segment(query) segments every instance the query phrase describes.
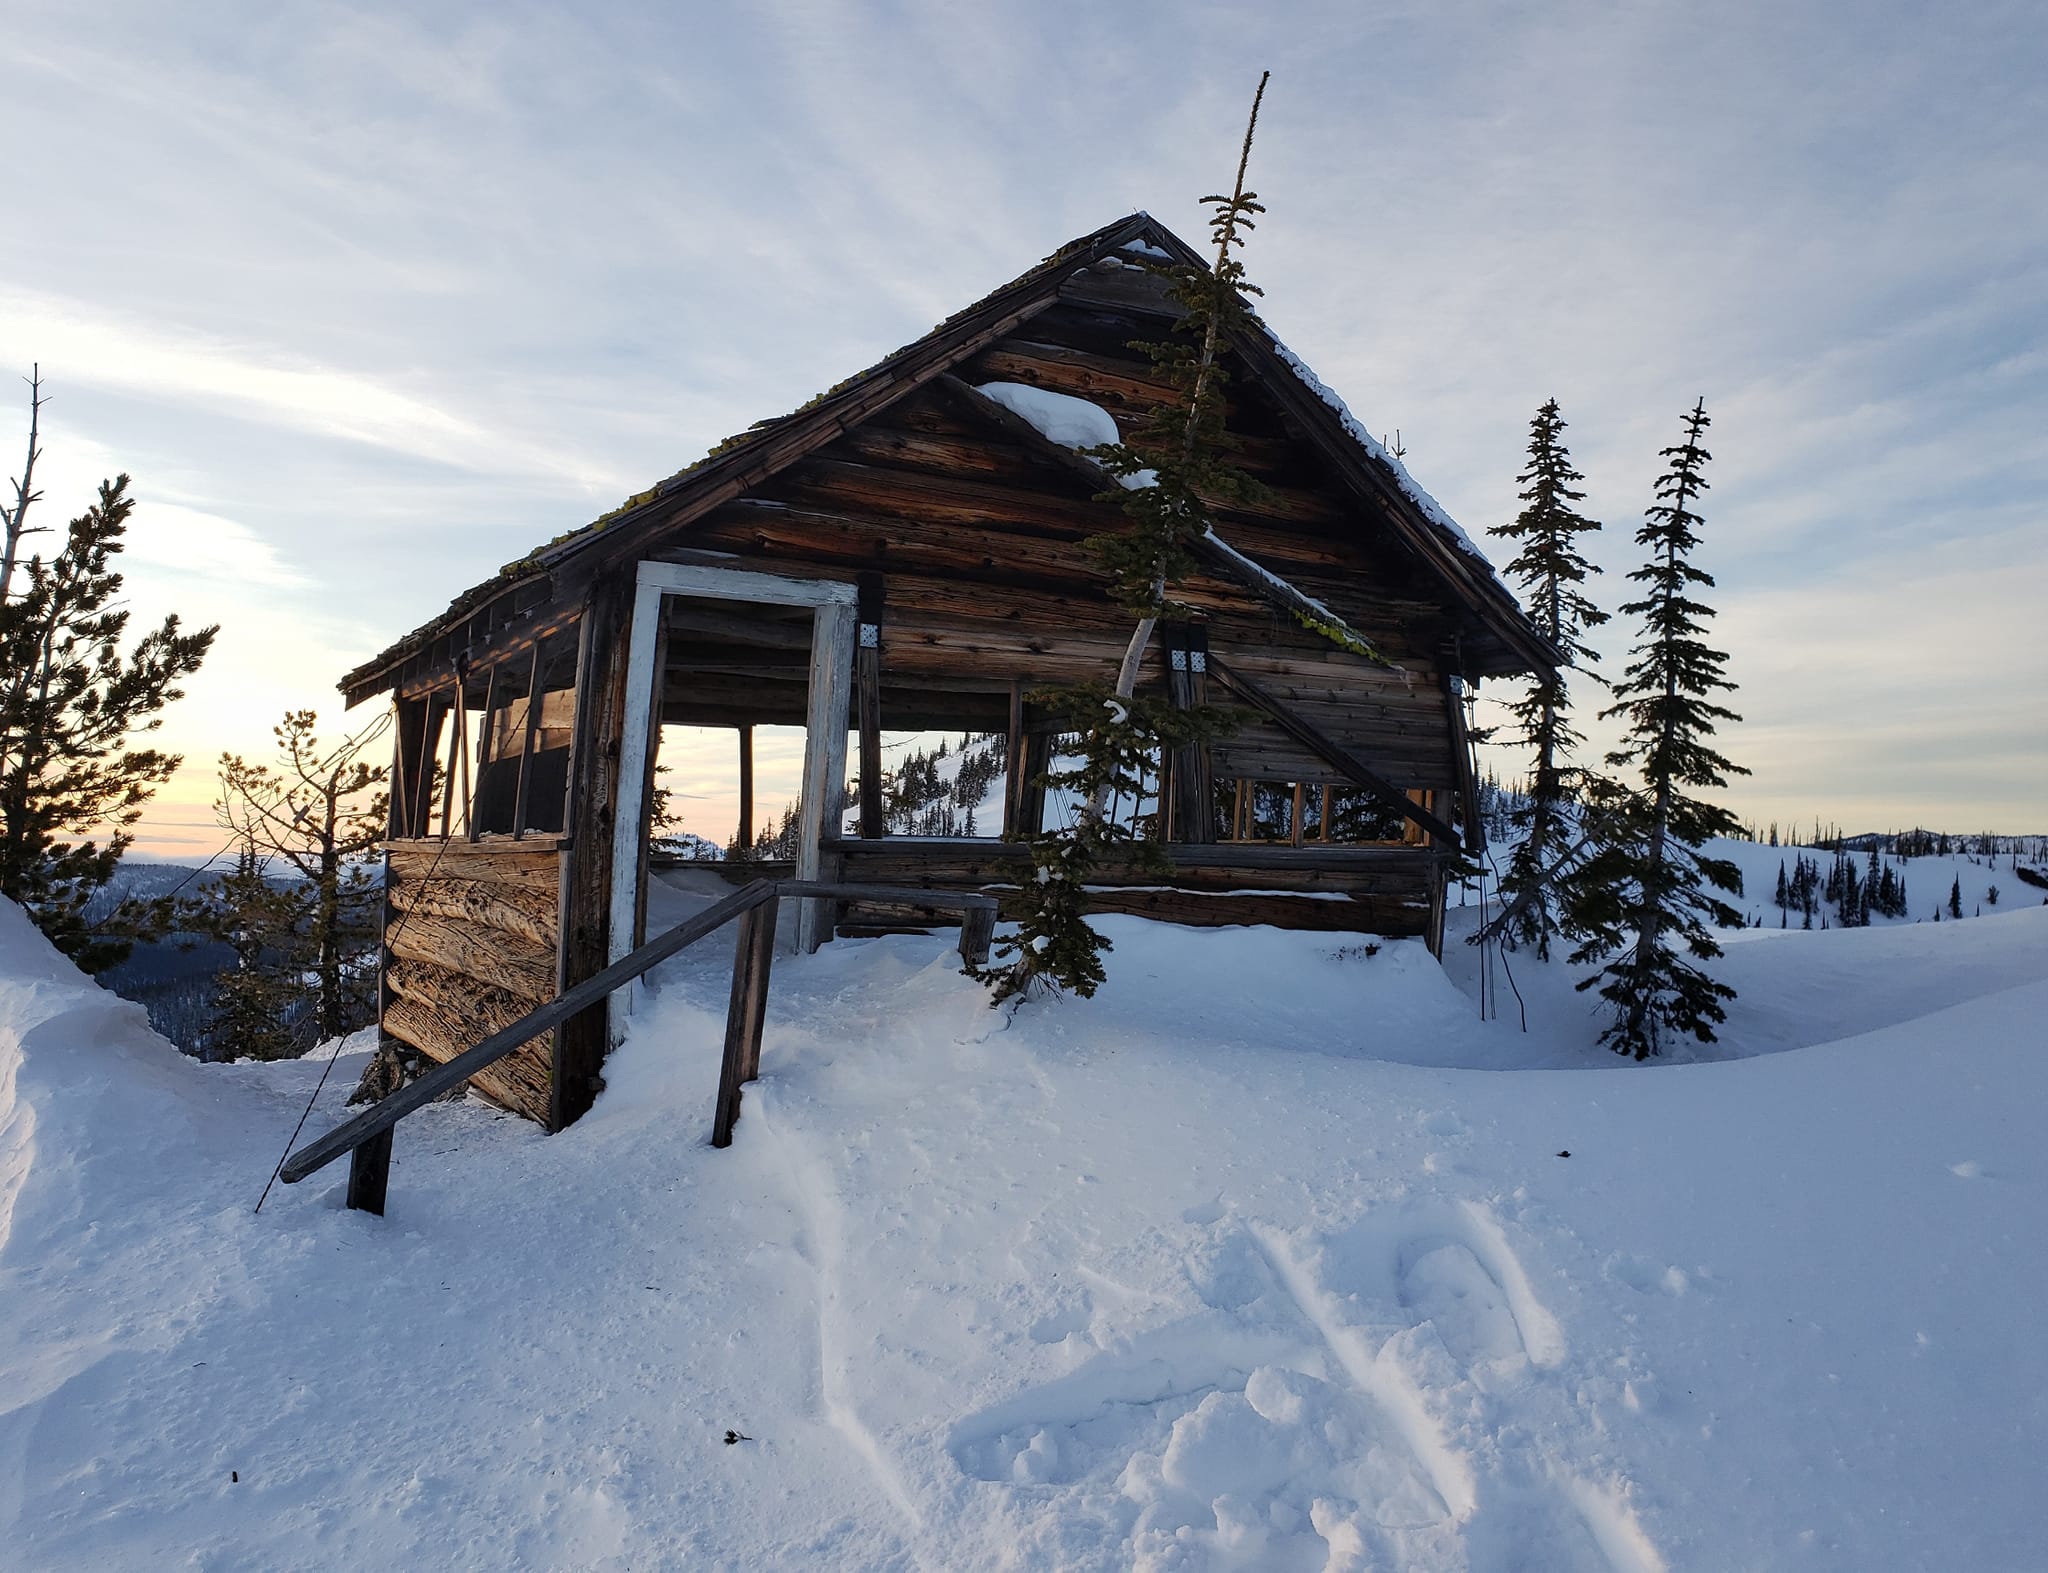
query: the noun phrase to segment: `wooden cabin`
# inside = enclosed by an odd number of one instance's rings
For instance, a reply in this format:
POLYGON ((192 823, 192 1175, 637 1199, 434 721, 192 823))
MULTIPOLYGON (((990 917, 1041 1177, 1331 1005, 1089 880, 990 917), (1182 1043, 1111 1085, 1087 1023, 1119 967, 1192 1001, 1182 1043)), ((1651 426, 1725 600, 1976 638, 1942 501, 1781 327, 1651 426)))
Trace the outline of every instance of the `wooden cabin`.
MULTIPOLYGON (((1089 235, 791 415, 760 423, 607 515, 511 564, 342 681, 350 705, 390 692, 397 706, 383 1030, 440 1062, 632 951, 645 934, 654 756, 663 724, 733 728, 747 821, 751 727, 802 724, 807 744, 792 873, 806 879, 1012 892, 1046 803, 1037 785, 1059 725, 1030 698, 1040 686, 1112 677, 1131 627, 1081 543, 1121 522, 1100 470, 1011 408, 996 385, 1023 385, 1085 400, 1129 433, 1170 392, 1136 342, 1165 338, 1178 314, 1151 262, 1205 263, 1157 221, 1139 213, 1089 235), (882 729, 1000 732, 1009 762, 1002 840, 892 836, 881 813, 882 729)), ((1228 738, 1167 760, 1158 826, 1175 873, 1104 874, 1093 906, 1197 926, 1247 923, 1425 938, 1440 946, 1446 858, 1480 843, 1460 685, 1554 666, 1557 657, 1469 541, 1282 345, 1255 328, 1228 345, 1229 434, 1236 462, 1264 484, 1259 501, 1217 513, 1217 543, 1179 593, 1196 620, 1162 629, 1142 680, 1181 701, 1230 703, 1245 720, 1228 738), (1385 659, 1372 661, 1328 635, 1331 621, 1364 635, 1385 659)), ((480 1091, 557 1129, 588 1108, 626 1003, 616 996, 476 1078, 480 1091)), ((793 943, 812 949, 843 923, 882 918, 804 901, 793 943)))

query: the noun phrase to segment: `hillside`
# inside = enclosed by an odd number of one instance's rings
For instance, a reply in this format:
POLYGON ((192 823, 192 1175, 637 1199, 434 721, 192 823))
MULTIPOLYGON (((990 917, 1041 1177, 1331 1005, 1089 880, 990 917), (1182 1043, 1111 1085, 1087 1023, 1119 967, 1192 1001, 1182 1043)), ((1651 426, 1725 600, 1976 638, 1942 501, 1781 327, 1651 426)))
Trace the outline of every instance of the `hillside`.
MULTIPOLYGON (((1635 1067, 1595 1049, 1563 972, 1513 958, 1533 1030, 1479 1020, 1466 991, 1479 956, 1454 946, 1449 977, 1412 941, 1365 948, 1267 930, 1184 931, 1111 918, 1110 983, 1097 1000, 993 1014, 937 936, 843 942, 777 967, 763 1069, 728 1153, 705 1146, 726 986, 726 946, 705 946, 664 970, 589 1119, 553 1140, 476 1102, 430 1107, 400 1128, 388 1218, 344 1212, 335 1170, 249 1211, 321 1067, 194 1064, 65 967, 10 908, 0 915, 0 1534, 22 1568, 209 1566, 1603 1569, 2025 1567, 2048 1534, 2033 1464, 2048 1446, 2048 1348, 2022 1333, 2048 1286, 2040 1252, 2048 1165, 2033 1124, 2048 1088, 2048 912, 2032 906, 1957 924, 1755 934, 1724 962, 1742 992, 1715 1062, 1635 1067)), ((358 1057, 340 1063, 308 1129, 337 1120, 358 1057)))

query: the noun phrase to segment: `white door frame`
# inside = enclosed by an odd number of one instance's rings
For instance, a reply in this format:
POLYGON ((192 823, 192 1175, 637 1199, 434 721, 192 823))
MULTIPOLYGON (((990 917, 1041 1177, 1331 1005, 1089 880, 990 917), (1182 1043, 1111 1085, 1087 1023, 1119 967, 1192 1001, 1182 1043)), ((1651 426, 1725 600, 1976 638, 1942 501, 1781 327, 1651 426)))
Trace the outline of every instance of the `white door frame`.
MULTIPOLYGON (((646 832, 646 784, 660 725, 656 660, 664 599, 675 596, 810 607, 814 611, 806 721, 807 732, 795 877, 813 881, 820 875, 822 839, 840 811, 847 763, 847 721, 855 643, 857 588, 849 582, 789 578, 755 571, 646 561, 639 565, 630 636, 613 851, 607 962, 618 962, 635 948, 639 900, 640 842, 646 832)), ((805 899, 797 912, 796 947, 802 954, 821 944, 825 902, 805 899)), ((629 989, 610 996, 611 1039, 616 1045, 631 1007, 629 989)))

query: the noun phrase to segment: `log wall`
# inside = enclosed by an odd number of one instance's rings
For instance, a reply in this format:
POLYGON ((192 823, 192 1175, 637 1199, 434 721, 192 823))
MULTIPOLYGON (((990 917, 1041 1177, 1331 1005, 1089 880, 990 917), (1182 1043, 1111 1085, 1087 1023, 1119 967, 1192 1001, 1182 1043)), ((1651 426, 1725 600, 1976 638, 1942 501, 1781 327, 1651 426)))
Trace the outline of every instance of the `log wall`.
MULTIPOLYGON (((692 526, 674 542, 680 554, 715 550, 772 572, 845 580, 880 572, 887 592, 881 651, 882 726, 892 729, 1000 724, 995 695, 1017 679, 1029 689, 1111 674, 1130 632, 1129 616, 1109 601, 1084 541, 1119 522, 1076 475, 977 414, 942 386, 922 390, 692 526)), ((1450 723, 1438 668, 1450 625, 1441 597, 1379 523, 1365 514, 1264 396, 1248 383, 1235 388, 1229 419, 1236 457, 1267 489, 1256 502, 1219 511, 1218 526, 1230 543, 1336 610, 1404 669, 1395 673, 1335 647, 1228 581, 1197 574, 1179 592, 1206 619, 1210 647, 1404 788, 1453 789, 1450 723)), ((1130 339, 1161 336, 1165 325, 1082 303, 1057 306, 960 368, 964 382, 1021 381, 1096 401, 1132 436, 1165 390, 1130 339)), ((800 720, 801 686, 772 671, 673 671, 663 717, 730 725, 756 697, 758 720, 800 720)), ((1215 774, 1323 784, 1340 777, 1262 718, 1251 718, 1215 751, 1215 774)), ((1146 680, 1163 683, 1163 654, 1155 649, 1146 680)))
MULTIPOLYGON (((1164 878, 1149 870, 1108 868, 1089 882, 1092 912, 1128 913, 1194 926, 1265 924, 1283 928, 1429 938, 1433 945, 1432 917, 1439 859, 1425 848, 1301 848, 1183 845, 1166 848, 1174 870, 1164 878)), ((852 883, 878 883, 975 891, 994 895, 1003 903, 1004 917, 1016 918, 1024 896, 1019 881, 1028 870, 1029 848, 1010 843, 898 837, 879 842, 840 841, 827 849, 841 860, 841 877, 852 883)), ((883 906, 849 912, 848 922, 881 921, 895 915, 883 906)))
MULTIPOLYGON (((387 843, 390 917, 386 932, 384 1032, 410 1045, 436 1063, 443 1063, 557 996, 561 885, 559 837, 539 836, 517 841, 489 836, 477 842, 420 840, 387 843)), ((549 1118, 553 1034, 549 1032, 471 1079, 474 1089, 514 1112, 545 1123, 549 1118)))

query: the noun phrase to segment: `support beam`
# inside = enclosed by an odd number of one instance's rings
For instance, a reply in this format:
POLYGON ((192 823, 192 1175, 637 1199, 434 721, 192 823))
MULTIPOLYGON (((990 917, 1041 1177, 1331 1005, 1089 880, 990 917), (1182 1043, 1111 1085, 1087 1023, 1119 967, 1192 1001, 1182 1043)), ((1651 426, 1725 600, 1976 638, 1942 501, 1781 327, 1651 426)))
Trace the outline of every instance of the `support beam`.
MULTIPOLYGON (((857 621, 855 606, 845 600, 818 605, 814 615, 812 665, 806 723, 807 735, 803 795, 801 800, 795 874, 801 881, 821 878, 821 844, 829 827, 835 840, 842 832, 850 693, 857 621)), ((832 902, 810 898, 798 908, 797 951, 805 954, 815 951, 832 930, 832 902)))
POLYGON ((743 853, 751 850, 755 840, 754 821, 755 797, 753 728, 750 724, 737 727, 739 759, 739 790, 737 841, 743 853))
POLYGON ((1020 680, 1013 680, 1010 687, 1008 721, 1006 737, 1006 774, 1003 835, 1006 840, 1018 838, 1021 834, 1023 800, 1025 744, 1023 701, 1023 686, 1020 680))
POLYGON ((1212 652, 1207 661, 1209 672, 1231 693, 1262 711, 1295 741, 1342 772, 1348 779, 1428 832, 1448 848, 1458 845, 1458 834, 1445 822, 1409 798, 1406 792, 1375 772, 1355 755, 1298 715, 1291 707, 1256 683, 1232 670, 1212 652))
POLYGON ((1452 779, 1456 784, 1459 805, 1458 818, 1463 830, 1463 848, 1470 856, 1479 857, 1485 852, 1485 834, 1478 810, 1477 785, 1469 736, 1466 726, 1459 678, 1446 669, 1441 678, 1450 723, 1452 779))
MULTIPOLYGON (((1168 763, 1170 812, 1161 818, 1170 821, 1166 839, 1204 845, 1215 841, 1214 789, 1209 745, 1203 741, 1175 751, 1168 763)), ((1206 630, 1194 625, 1168 625, 1162 630, 1167 658, 1169 700, 1177 710, 1198 709, 1207 703, 1208 650, 1206 630)))
POLYGON ((738 923, 733 974, 711 1145, 722 1149, 731 1145, 733 1128, 739 1114, 742 1086, 758 1077, 763 1028, 773 962, 775 933, 779 902, 773 899, 744 913, 738 923))
POLYGON ((494 666, 488 671, 485 697, 477 747, 477 762, 474 780, 465 782, 465 827, 467 839, 473 843, 479 840, 480 832, 477 816, 477 793, 481 791, 484 776, 492 757, 493 724, 492 719, 497 697, 498 669, 494 666))
POLYGON ((393 1145, 393 1131, 387 1128, 353 1149, 346 1195, 346 1207, 380 1216, 385 1213, 390 1163, 393 1145))
POLYGON ((515 840, 524 839, 527 815, 531 772, 544 707, 543 672, 544 641, 535 641, 529 675, 526 719, 514 799, 512 833, 515 840))
MULTIPOLYGON (((630 567, 599 578, 586 605, 579 651, 576 710, 568 785, 570 849, 566 855, 562 966, 564 991, 602 972, 610 959, 614 832, 618 818, 629 630, 635 583, 630 567)), ((561 1130, 587 1111, 601 1085, 601 1069, 608 1045, 608 1010, 603 999, 564 1022, 554 1042, 549 1128, 561 1130)))
POLYGON ((855 683, 859 741, 859 826, 862 839, 878 839, 887 834, 882 791, 880 645, 884 583, 880 574, 862 574, 858 586, 858 634, 855 661, 855 683))

